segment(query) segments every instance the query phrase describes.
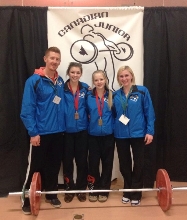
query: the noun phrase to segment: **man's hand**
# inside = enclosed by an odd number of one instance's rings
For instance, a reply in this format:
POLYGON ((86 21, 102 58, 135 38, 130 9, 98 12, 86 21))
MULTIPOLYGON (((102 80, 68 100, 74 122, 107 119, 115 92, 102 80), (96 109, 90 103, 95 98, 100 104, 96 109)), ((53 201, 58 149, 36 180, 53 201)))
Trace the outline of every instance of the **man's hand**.
POLYGON ((34 146, 40 146, 40 136, 38 135, 30 138, 30 143, 34 146))

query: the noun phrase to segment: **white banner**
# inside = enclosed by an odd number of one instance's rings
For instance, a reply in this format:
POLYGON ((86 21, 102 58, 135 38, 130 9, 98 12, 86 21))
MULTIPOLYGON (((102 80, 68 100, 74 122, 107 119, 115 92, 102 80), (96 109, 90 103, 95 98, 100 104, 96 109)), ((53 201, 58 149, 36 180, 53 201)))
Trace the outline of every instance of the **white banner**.
POLYGON ((68 79, 66 72, 68 66, 71 61, 83 63, 83 74, 81 78, 81 81, 85 82, 92 86, 91 76, 93 72, 98 69, 104 70, 107 74, 109 81, 109 85, 112 90, 117 90, 119 86, 116 79, 116 75, 119 67, 127 65, 133 69, 136 79, 136 84, 143 84, 143 17, 144 7, 130 7, 108 8, 82 8, 78 7, 74 8, 71 7, 67 8, 50 8, 48 10, 48 47, 57 46, 61 51, 62 59, 61 64, 58 69, 59 74, 63 77, 64 81, 68 79))

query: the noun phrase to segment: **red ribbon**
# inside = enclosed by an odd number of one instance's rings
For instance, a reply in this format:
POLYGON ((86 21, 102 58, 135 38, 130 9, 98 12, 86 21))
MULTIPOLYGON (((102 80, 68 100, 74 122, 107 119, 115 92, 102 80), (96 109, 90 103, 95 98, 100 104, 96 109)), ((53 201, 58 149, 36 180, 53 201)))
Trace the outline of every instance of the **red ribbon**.
POLYGON ((77 90, 75 94, 73 94, 73 91, 71 86, 69 82, 69 86, 70 90, 72 93, 74 97, 74 106, 76 110, 77 111, 78 111, 79 97, 79 86, 77 86, 77 90))
POLYGON ((96 100, 98 111, 99 116, 102 117, 102 113, 104 105, 104 93, 101 99, 101 103, 99 100, 98 95, 96 90, 96 100))

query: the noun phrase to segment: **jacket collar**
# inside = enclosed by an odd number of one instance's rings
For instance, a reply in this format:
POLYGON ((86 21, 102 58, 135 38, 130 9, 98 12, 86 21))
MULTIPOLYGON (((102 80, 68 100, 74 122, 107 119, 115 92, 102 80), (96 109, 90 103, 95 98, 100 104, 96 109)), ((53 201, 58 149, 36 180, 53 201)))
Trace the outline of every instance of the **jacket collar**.
MULTIPOLYGON (((70 91, 69 86, 68 88, 68 84, 70 80, 69 78, 65 83, 64 86, 64 90, 66 91, 70 91)), ((83 88, 82 83, 80 81, 78 82, 79 90, 81 90, 83 88)))

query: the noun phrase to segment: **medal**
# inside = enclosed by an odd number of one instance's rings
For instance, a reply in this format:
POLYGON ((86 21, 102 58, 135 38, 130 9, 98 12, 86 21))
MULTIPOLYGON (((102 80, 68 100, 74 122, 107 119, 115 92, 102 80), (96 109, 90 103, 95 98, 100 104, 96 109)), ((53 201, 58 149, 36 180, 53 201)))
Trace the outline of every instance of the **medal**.
POLYGON ((79 119, 79 115, 78 112, 75 112, 74 117, 75 119, 79 119))
POLYGON ((98 113, 100 117, 98 120, 98 125, 101 126, 103 125, 102 118, 102 114, 104 106, 104 95, 102 96, 101 101, 100 103, 98 96, 97 91, 96 92, 96 100, 98 111, 98 113))
POLYGON ((74 94, 70 83, 69 82, 69 87, 71 92, 74 97, 74 106, 76 111, 74 115, 74 119, 77 119, 75 120, 79 119, 78 107, 79 103, 79 86, 77 86, 77 90, 75 94, 74 94))
POLYGON ((101 126, 102 126, 102 119, 100 117, 98 120, 98 125, 101 126))

